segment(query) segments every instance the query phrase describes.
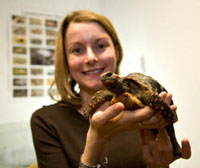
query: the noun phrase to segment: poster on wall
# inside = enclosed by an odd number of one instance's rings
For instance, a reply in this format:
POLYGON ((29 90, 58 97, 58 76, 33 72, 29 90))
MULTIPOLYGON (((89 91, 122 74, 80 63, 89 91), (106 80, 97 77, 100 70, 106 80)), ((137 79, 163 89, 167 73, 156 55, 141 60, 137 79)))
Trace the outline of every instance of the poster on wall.
POLYGON ((54 62, 55 46, 56 38, 61 21, 63 17, 53 15, 40 13, 23 11, 15 11, 11 13, 10 20, 10 61, 11 65, 10 76, 10 81, 12 92, 12 97, 16 99, 19 98, 32 98, 43 97, 48 96, 48 92, 51 84, 54 78, 54 62))

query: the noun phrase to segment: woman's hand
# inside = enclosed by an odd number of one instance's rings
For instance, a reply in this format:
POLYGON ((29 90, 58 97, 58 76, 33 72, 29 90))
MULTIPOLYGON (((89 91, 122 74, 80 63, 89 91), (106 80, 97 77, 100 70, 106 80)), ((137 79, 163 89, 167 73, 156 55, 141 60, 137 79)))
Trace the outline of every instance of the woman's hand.
POLYGON ((110 106, 104 111, 99 111, 95 113, 92 117, 90 121, 90 130, 94 131, 99 136, 106 141, 114 134, 117 132, 125 130, 136 129, 140 128, 141 130, 141 124, 140 121, 143 121, 144 123, 142 126, 144 128, 150 129, 153 128, 162 128, 167 125, 166 124, 164 120, 161 116, 161 115, 157 113, 156 114, 154 110, 147 106, 141 109, 135 110, 124 110, 124 105, 121 103, 117 103, 115 104, 110 106))
MULTIPOLYGON (((136 110, 124 110, 124 105, 121 103, 116 103, 112 105, 107 107, 104 111, 98 111, 94 114, 90 120, 90 126, 88 131, 86 145, 83 157, 84 162, 89 164, 89 160, 91 164, 96 162, 95 161, 102 159, 106 148, 106 145, 109 141, 113 134, 124 130, 137 129, 141 129, 141 122, 142 124, 142 128, 149 129, 158 128, 162 128, 166 126, 166 124, 161 114, 157 113, 151 108, 147 106, 143 108, 136 110), (95 154, 91 151, 96 151, 95 154)), ((171 106, 171 109, 174 109, 174 106, 171 106)))
MULTIPOLYGON (((144 159, 148 167, 149 168, 157 168, 168 167, 168 165, 178 158, 176 158, 173 154, 173 150, 172 145, 167 132, 165 128, 161 128, 163 129, 159 129, 158 132, 157 136, 155 136, 154 132, 151 130, 139 130, 140 134, 140 138, 142 146, 143 154, 144 159)), ((183 159, 189 159, 191 155, 191 149, 189 141, 187 139, 183 139, 181 143, 182 143, 181 155, 183 159)))
MULTIPOLYGON (((90 121, 90 129, 96 132, 101 138, 105 138, 106 139, 116 132, 123 130, 132 129, 148 129, 159 128, 163 128, 167 125, 164 119, 160 113, 155 111, 151 108, 148 106, 144 106, 146 107, 136 110, 124 110, 124 105, 121 103, 117 103, 110 106, 103 111, 97 111, 92 117, 90 121)), ((166 92, 163 92, 159 95, 169 104, 170 104, 172 96, 171 94, 167 94, 166 92)), ((171 105, 170 108, 175 112, 177 107, 175 105, 171 105)))
MULTIPOLYGON (((160 116, 158 120, 154 115, 154 111, 149 107, 145 107, 145 108, 132 111, 124 110, 124 105, 121 103, 117 103, 110 106, 103 111, 98 111, 94 114, 90 120, 90 126, 87 135, 86 144, 83 155, 82 156, 82 162, 88 165, 94 165, 104 160, 107 146, 108 143, 113 134, 117 133, 117 132, 129 129, 135 129, 140 128, 139 123, 139 121, 144 120, 149 120, 149 124, 152 123, 152 125, 157 125, 156 121, 160 120, 160 116)), ((145 126, 148 126, 148 122, 147 125, 145 126)))
MULTIPOLYGON (((161 128, 163 129, 158 129, 158 133, 155 137, 154 131, 147 129, 143 130, 139 130, 141 143, 143 152, 143 156, 148 168, 164 168, 168 167, 168 165, 177 159, 173 154, 173 148, 167 132, 165 128, 161 128)), ((187 139, 183 139, 181 143, 182 144, 181 153, 181 158, 185 159, 189 159, 191 156, 191 149, 189 141, 187 139)), ((163 92, 159 95, 165 100, 166 103, 170 104, 172 97, 172 95, 165 92, 163 92)), ((176 106, 171 106, 171 109, 175 111, 176 110, 176 106)), ((145 123, 144 120, 143 123, 145 123)))

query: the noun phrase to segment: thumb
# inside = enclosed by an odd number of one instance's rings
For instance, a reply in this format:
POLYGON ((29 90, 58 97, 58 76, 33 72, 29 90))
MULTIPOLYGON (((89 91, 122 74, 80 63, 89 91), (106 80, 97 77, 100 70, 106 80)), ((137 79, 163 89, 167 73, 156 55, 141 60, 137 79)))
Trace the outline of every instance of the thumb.
POLYGON ((189 159, 191 156, 191 147, 189 141, 190 140, 184 139, 181 141, 182 145, 182 152, 181 152, 183 160, 184 159, 189 159))
POLYGON ((124 104, 120 102, 118 102, 110 106, 104 111, 104 115, 103 116, 104 120, 108 121, 108 120, 112 119, 117 116, 120 112, 124 110, 124 104))
POLYGON ((99 123, 104 124, 108 121, 112 119, 117 116, 120 112, 124 110, 124 105, 120 102, 118 102, 110 106, 104 111, 99 111, 95 113, 92 117, 92 121, 96 123, 99 123))

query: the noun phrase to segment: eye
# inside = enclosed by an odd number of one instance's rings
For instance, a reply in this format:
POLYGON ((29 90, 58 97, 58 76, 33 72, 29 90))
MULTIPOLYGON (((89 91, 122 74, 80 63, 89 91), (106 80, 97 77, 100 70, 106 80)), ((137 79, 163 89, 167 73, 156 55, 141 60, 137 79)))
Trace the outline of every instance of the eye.
POLYGON ((104 50, 106 46, 103 44, 97 44, 94 49, 95 49, 96 52, 104 51, 104 50))
POLYGON ((79 55, 83 53, 84 51, 85 50, 81 47, 77 47, 70 49, 70 53, 74 54, 75 55, 79 55))
POLYGON ((104 44, 99 44, 98 47, 98 49, 102 49, 106 47, 104 44))
POLYGON ((95 50, 100 51, 104 51, 109 45, 109 43, 104 41, 100 41, 102 42, 98 42, 95 47, 95 50))
POLYGON ((74 48, 72 51, 72 53, 80 53, 81 52, 81 48, 74 48))

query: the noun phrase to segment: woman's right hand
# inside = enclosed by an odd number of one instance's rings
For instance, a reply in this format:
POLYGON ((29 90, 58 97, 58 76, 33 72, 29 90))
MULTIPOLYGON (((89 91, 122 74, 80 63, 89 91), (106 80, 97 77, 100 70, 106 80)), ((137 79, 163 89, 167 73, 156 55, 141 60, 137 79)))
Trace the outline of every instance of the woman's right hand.
POLYGON ((147 129, 164 127, 166 125, 163 118, 157 114, 156 114, 154 110, 147 106, 141 109, 135 110, 124 110, 124 105, 121 103, 115 103, 107 108, 103 111, 98 111, 94 114, 90 120, 90 126, 87 135, 86 143, 83 155, 82 156, 82 162, 88 165, 94 165, 100 162, 103 162, 104 158, 105 158, 107 145, 109 141, 110 138, 116 133, 124 130, 128 130, 141 128, 140 123, 140 121, 145 121, 145 128, 147 129))
POLYGON ((135 110, 124 110, 124 105, 121 103, 117 103, 110 106, 104 111, 99 111, 95 113, 92 117, 90 121, 90 127, 91 131, 93 131, 99 136, 106 141, 108 139, 114 134, 117 132, 125 130, 136 129, 140 128, 139 129, 143 128, 147 129, 158 128, 162 128, 166 126, 167 125, 161 114, 157 113, 151 108, 147 106, 141 109, 135 110), (141 122, 143 123, 141 126, 141 122))
MULTIPOLYGON (((85 163, 95 163, 95 162, 103 159, 104 158, 106 146, 109 141, 110 138, 116 133, 125 130, 137 129, 141 129, 141 122, 140 124, 141 120, 143 124, 143 128, 148 129, 158 128, 162 128, 166 126, 165 120, 163 118, 159 113, 154 111, 153 109, 148 106, 146 106, 143 108, 135 110, 124 110, 124 105, 119 102, 107 107, 104 111, 98 111, 94 114, 90 120, 90 126, 88 131, 87 136, 86 144, 84 152, 83 159, 85 163)), ((172 111, 177 109, 172 106, 171 107, 172 111)))
MULTIPOLYGON (((164 128, 167 124, 164 119, 162 115, 158 112, 154 111, 153 109, 148 106, 146 106, 143 108, 135 110, 124 110, 124 106, 122 103, 118 102, 110 106, 103 111, 98 111, 94 114, 90 120, 90 130, 96 132, 101 138, 102 139, 109 139, 110 136, 115 133, 119 131, 130 129, 143 129, 164 128)), ((168 104, 170 104, 172 98, 172 94, 171 93, 161 92, 159 96, 168 104)), ((176 105, 170 105, 171 110, 175 112, 177 108, 176 105)))

